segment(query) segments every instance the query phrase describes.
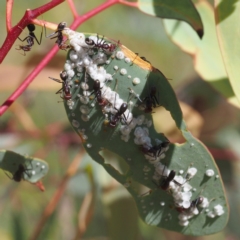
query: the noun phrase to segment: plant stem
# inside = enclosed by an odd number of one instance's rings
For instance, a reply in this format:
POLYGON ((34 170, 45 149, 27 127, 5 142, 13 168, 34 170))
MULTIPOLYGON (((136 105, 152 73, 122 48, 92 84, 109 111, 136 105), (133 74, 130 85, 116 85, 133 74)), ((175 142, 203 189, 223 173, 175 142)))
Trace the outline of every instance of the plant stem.
POLYGON ((73 2, 73 0, 67 0, 68 3, 72 13, 74 17, 75 20, 78 16, 79 18, 79 16, 76 9, 76 8, 73 2))
POLYGON ((0 49, 0 63, 2 63, 2 62, 14 43, 17 38, 25 27, 30 23, 32 22, 32 20, 47 11, 48 11, 63 2, 65 1, 63 0, 53 0, 50 2, 40 7, 33 10, 27 10, 21 20, 13 27, 11 27, 11 19, 10 19, 12 10, 13 0, 8 0, 7 5, 7 17, 6 17, 8 33, 6 38, 1 48, 0 49))
MULTIPOLYGON (((0 51, 0 64, 10 49, 12 45, 21 32, 24 27, 36 17, 54 7, 65 0, 53 0, 49 3, 45 4, 45 5, 34 10, 27 10, 24 16, 17 26, 12 28, 11 35, 7 37, 0 51)), ((4 115, 3 114, 9 107, 23 92, 39 73, 54 56, 58 52, 58 47, 54 46, 52 50, 48 53, 38 65, 28 76, 15 91, 0 107, 0 116, 4 115)), ((121 0, 107 0, 106 2, 100 5, 94 9, 83 15, 77 17, 71 25, 71 29, 75 30, 78 26, 92 17, 108 8, 113 5, 121 2, 121 0)))
POLYGON ((11 23, 12 17, 12 12, 13 4, 14 0, 7 0, 6 9, 6 23, 7 33, 9 33, 11 31, 12 27, 12 21, 11 23))
POLYGON ((55 193, 44 210, 42 216, 39 221, 31 237, 30 236, 30 240, 36 240, 39 236, 41 232, 41 231, 48 219, 56 208, 58 203, 60 200, 66 188, 67 184, 67 183, 74 174, 75 176, 75 174, 82 159, 83 155, 85 152, 84 148, 81 148, 80 152, 77 155, 73 160, 62 179, 55 193))

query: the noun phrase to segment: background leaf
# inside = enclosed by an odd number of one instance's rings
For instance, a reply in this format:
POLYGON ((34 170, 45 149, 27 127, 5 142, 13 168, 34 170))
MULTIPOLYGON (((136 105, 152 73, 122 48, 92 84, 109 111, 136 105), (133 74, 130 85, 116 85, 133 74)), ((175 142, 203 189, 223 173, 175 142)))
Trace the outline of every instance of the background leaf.
POLYGON ((184 0, 180 1, 176 0, 138 0, 138 5, 139 9, 145 13, 158 17, 163 18, 176 19, 187 22, 197 33, 200 38, 202 38, 204 33, 202 21, 199 14, 191 0, 184 0))
POLYGON ((214 9, 215 13, 216 27, 217 31, 217 35, 219 42, 220 48, 227 73, 234 92, 239 101, 240 99, 240 84, 239 80, 240 72, 239 68, 240 64, 240 42, 238 37, 239 35, 239 24, 240 16, 239 18, 240 6, 239 1, 236 0, 226 1, 215 0, 215 7, 214 9))
MULTIPOLYGON (((200 1, 196 6, 200 14, 204 24, 205 34, 202 40, 198 39, 195 34, 192 30, 187 24, 182 22, 176 21, 163 20, 164 24, 166 30, 173 42, 179 46, 183 50, 192 56, 194 60, 194 65, 196 70, 201 77, 208 82, 227 98, 234 98, 234 93, 230 84, 229 83, 222 57, 219 47, 215 27, 214 14, 213 9, 207 1, 200 1)), ((240 105, 234 100, 230 101, 238 106, 240 105)))

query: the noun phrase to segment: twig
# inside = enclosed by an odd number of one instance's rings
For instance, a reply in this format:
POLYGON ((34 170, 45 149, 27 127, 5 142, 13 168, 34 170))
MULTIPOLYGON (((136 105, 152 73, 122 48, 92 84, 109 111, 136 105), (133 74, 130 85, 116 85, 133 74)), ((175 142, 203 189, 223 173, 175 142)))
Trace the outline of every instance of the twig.
POLYGON ((138 7, 138 2, 129 2, 125 0, 119 0, 119 3, 129 6, 138 8, 136 7, 138 7))
POLYGON ((39 64, 28 76, 21 84, 11 96, 4 102, 0 108, 0 117, 11 105, 23 92, 34 79, 39 73, 47 64, 57 52, 59 50, 57 46, 54 46, 50 51, 43 59, 39 64))
POLYGON ((78 14, 75 6, 73 2, 73 0, 67 0, 68 3, 72 13, 74 17, 75 20, 77 17, 79 17, 79 14, 78 14))
POLYGON ((6 24, 7 32, 9 33, 11 31, 12 27, 12 12, 13 4, 14 0, 7 0, 6 9, 6 24))
POLYGON ((45 224, 47 220, 51 215, 56 208, 58 203, 60 200, 66 188, 68 182, 71 177, 75 174, 82 159, 83 155, 85 152, 86 151, 82 148, 81 150, 74 159, 67 170, 60 183, 58 188, 50 201, 43 212, 42 216, 39 221, 35 228, 31 237, 30 236, 30 240, 36 240, 41 232, 41 231, 45 224))
MULTIPOLYGON (((52 1, 40 7, 33 10, 27 9, 24 15, 17 25, 12 28, 10 28, 6 38, 1 48, 0 49, 0 63, 2 63, 2 62, 14 43, 17 38, 25 27, 34 19, 45 12, 48 11, 64 1, 65 0, 52 0, 52 1)), ((12 6, 10 6, 11 1, 14 1, 12 0, 7 0, 10 2, 8 7, 8 14, 10 14, 9 11, 11 11, 12 6)), ((7 19, 8 23, 7 22, 9 28, 11 21, 11 20, 7 19)), ((9 15, 6 17, 8 18, 10 16, 9 15)))
POLYGON ((82 203, 81 207, 79 211, 78 218, 78 228, 75 236, 74 239, 75 240, 81 239, 86 230, 88 225, 91 220, 93 215, 94 205, 94 194, 93 192, 89 192, 85 197, 82 203))

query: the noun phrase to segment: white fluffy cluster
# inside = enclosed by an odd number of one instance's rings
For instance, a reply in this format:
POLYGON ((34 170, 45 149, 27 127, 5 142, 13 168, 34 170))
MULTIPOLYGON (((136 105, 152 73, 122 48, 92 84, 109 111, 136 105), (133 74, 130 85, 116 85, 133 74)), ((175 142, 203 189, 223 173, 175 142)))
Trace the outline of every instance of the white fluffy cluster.
MULTIPOLYGON (((103 66, 98 66, 99 64, 103 64, 107 62, 109 51, 101 49, 96 53, 91 49, 95 46, 86 44, 85 39, 85 34, 76 32, 68 28, 64 28, 63 32, 68 38, 69 42, 73 49, 70 52, 69 56, 70 60, 67 60, 64 66, 64 70, 68 73, 68 85, 74 85, 71 81, 76 72, 81 74, 85 68, 87 74, 95 81, 97 80, 100 81, 100 89, 102 98, 107 100, 109 104, 103 108, 103 112, 106 114, 110 113, 112 114, 116 114, 121 106, 124 102, 116 92, 106 85, 107 82, 113 79, 111 74, 107 73, 103 66)), ((78 95, 78 96, 83 104, 87 104, 89 101, 89 97, 91 93, 87 90, 89 90, 88 80, 85 76, 85 82, 79 86, 83 89, 83 95, 78 95)), ((131 112, 127 108, 126 110, 121 118, 124 119, 125 123, 128 124, 132 121, 133 117, 131 112)), ((88 38, 92 40, 96 43, 101 42, 97 36, 91 36, 88 38)), ((120 51, 115 54, 119 59, 124 58, 124 53, 120 51)), ((81 116, 83 120, 89 120, 86 115, 81 116)), ((71 103, 70 109, 73 107, 71 103)))
POLYGON ((212 211, 208 212, 207 216, 211 218, 214 218, 222 215, 223 213, 224 215, 224 211, 222 206, 218 204, 219 205, 214 206, 212 211))

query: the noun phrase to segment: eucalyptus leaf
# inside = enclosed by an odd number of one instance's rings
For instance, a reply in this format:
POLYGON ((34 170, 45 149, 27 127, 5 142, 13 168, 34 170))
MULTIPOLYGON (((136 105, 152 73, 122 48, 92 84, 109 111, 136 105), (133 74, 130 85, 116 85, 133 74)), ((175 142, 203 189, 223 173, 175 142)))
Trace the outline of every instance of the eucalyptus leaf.
POLYGON ((229 99, 235 96, 232 88, 229 82, 222 57, 218 42, 215 26, 214 13, 213 9, 206 0, 199 2, 196 6, 200 14, 203 21, 205 31, 205 35, 201 41, 197 38, 193 30, 185 23, 174 20, 163 20, 165 28, 172 41, 177 45, 184 51, 191 55, 194 59, 194 66, 199 75, 210 84, 218 91, 224 96, 229 99))
POLYGON ((211 234, 222 230, 227 223, 229 212, 228 206, 219 170, 210 154, 204 146, 188 132, 187 127, 182 117, 182 113, 174 92, 165 76, 157 69, 152 66, 144 57, 140 57, 124 46, 101 36, 78 33, 69 29, 64 32, 69 38, 72 48, 69 52, 63 71, 60 75, 63 81, 62 97, 69 121, 76 132, 82 140, 83 145, 91 158, 103 166, 107 172, 125 187, 135 200, 141 218, 148 224, 195 236, 211 234), (182 144, 168 142, 164 134, 156 132, 152 116, 156 107, 165 108, 171 115, 186 141, 182 144), (120 166, 123 161, 127 167, 122 167, 123 172, 115 168, 108 157, 110 152, 116 155, 120 166), (136 184, 152 190, 144 194, 136 189, 136 184), (205 204, 197 204, 200 197, 205 204), (170 186, 163 189, 163 185, 169 182, 170 186), (69 90, 71 94, 71 99, 69 99, 69 90))
POLYGON ((214 8, 216 19, 216 23, 217 35, 219 42, 220 48, 223 58, 227 73, 234 92, 239 102, 240 98, 240 85, 239 78, 240 72, 239 68, 240 64, 240 58, 239 54, 240 52, 239 29, 239 18, 240 6, 239 1, 225 1, 215 0, 215 8, 214 8))
POLYGON ((12 175, 11 177, 17 181, 17 178, 20 182, 22 179, 32 183, 36 183, 37 182, 47 174, 48 170, 48 164, 44 161, 40 159, 21 155, 12 151, 4 150, 0 150, 0 168, 11 173, 12 175))

